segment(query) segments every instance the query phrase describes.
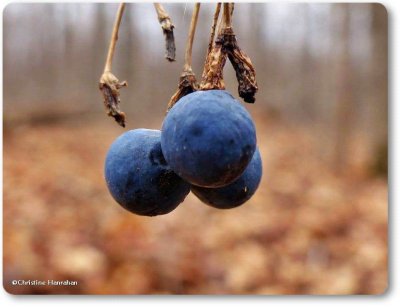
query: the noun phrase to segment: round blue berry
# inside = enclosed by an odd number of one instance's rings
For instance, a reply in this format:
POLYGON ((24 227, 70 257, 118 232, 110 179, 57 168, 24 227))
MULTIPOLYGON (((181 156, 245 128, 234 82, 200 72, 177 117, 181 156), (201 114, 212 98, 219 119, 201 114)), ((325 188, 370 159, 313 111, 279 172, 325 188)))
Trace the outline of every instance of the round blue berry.
POLYGON ((176 173, 191 184, 206 187, 220 187, 231 183, 241 175, 253 156, 256 146, 256 135, 254 123, 248 111, 229 92, 222 90, 210 90, 208 91, 198 91, 185 96, 179 100, 169 112, 164 120, 162 128, 161 143, 163 153, 167 162, 176 173))
POLYGON ((224 209, 234 208, 243 204, 253 196, 257 189, 261 180, 262 174, 262 163, 260 154, 258 148, 253 156, 253 157, 243 174, 239 178, 229 185, 219 188, 207 188, 195 186, 191 187, 192 192, 203 202, 215 208, 224 209))
POLYGON ((108 188, 114 199, 124 208, 136 214, 150 216, 165 214, 170 212, 176 208, 185 198, 190 190, 190 185, 174 173, 168 165, 163 156, 160 142, 161 132, 157 130, 139 129, 135 129, 127 132, 118 137, 113 143, 108 151, 105 163, 105 177, 108 188))

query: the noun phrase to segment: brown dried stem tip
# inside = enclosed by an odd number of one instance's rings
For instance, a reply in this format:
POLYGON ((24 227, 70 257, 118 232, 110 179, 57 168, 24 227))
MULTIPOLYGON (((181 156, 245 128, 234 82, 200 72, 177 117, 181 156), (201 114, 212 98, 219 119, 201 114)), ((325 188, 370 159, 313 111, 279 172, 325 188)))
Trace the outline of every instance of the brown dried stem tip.
MULTIPOLYGON (((210 47, 207 57, 202 78, 202 82, 200 86, 201 90, 220 89, 224 89, 225 87, 223 79, 223 69, 227 56, 235 69, 238 84, 238 88, 239 96, 243 98, 245 102, 251 103, 255 103, 255 93, 257 92, 258 88, 255 76, 255 69, 249 57, 242 51, 238 45, 237 40, 232 28, 233 3, 224 3, 223 17, 219 27, 218 36, 210 53, 210 47)), ((214 21, 211 34, 210 43, 212 42, 214 35, 216 20, 219 16, 214 16, 214 21)), ((219 13, 218 6, 215 14, 219 13)))
POLYGON ((175 61, 175 54, 176 50, 174 36, 174 31, 173 33, 174 26, 171 21, 171 19, 168 14, 160 3, 154 3, 154 7, 155 7, 159 22, 163 31, 163 33, 165 37, 166 45, 166 50, 165 57, 169 62, 175 61))
POLYGON ((127 81, 119 82, 118 79, 110 72, 104 72, 101 77, 99 87, 103 95, 104 99, 104 103, 107 111, 107 115, 113 117, 117 122, 117 123, 123 127, 125 127, 125 113, 120 110, 119 106, 120 102, 120 98, 119 89, 127 85, 127 81))
POLYGON ((195 32, 199 13, 200 7, 200 3, 196 3, 193 11, 192 16, 187 43, 186 42, 185 60, 182 75, 181 73, 178 89, 175 93, 171 98, 168 104, 167 111, 170 110, 177 101, 186 95, 198 90, 198 86, 195 75, 192 69, 192 50, 195 32))
MULTIPOLYGON (((223 48, 223 42, 220 38, 219 34, 214 44, 215 31, 217 24, 220 12, 221 7, 221 3, 218 3, 214 14, 213 23, 211 29, 209 45, 205 63, 202 75, 202 80, 200 86, 200 90, 225 89, 225 84, 223 78, 223 69, 225 65, 226 61, 227 55, 225 48, 223 48)), ((222 30, 222 21, 220 24, 218 32, 222 30)))
POLYGON ((112 33, 106 61, 104 71, 100 79, 99 83, 99 87, 102 93, 104 100, 104 104, 106 108, 108 115, 114 117, 118 124, 125 128, 125 114, 119 110, 119 106, 120 102, 119 93, 119 89, 127 85, 126 81, 121 82, 111 73, 112 63, 113 58, 117 40, 118 40, 118 32, 120 25, 125 6, 125 4, 121 3, 118 10, 112 33))
POLYGON ((187 72, 183 71, 180 77, 179 86, 178 84, 178 89, 173 95, 168 103, 167 110, 168 111, 174 106, 176 102, 180 100, 183 97, 189 94, 198 90, 198 86, 196 78, 193 72, 187 72))
POLYGON ((238 81, 238 90, 239 96, 243 98, 245 102, 250 103, 255 103, 255 95, 258 90, 258 87, 256 79, 256 75, 254 67, 250 59, 240 48, 237 43, 236 38, 231 28, 225 30, 224 34, 226 39, 226 43, 229 44, 228 53, 228 57, 236 73, 236 77, 238 81))
POLYGON ((232 28, 232 19, 234 4, 232 3, 230 4, 226 4, 226 12, 225 16, 230 16, 226 17, 225 28, 223 34, 225 37, 225 42, 227 46, 227 50, 229 59, 236 73, 236 77, 238 81, 238 90, 239 96, 243 98, 245 102, 250 103, 255 103, 255 95, 258 90, 258 87, 256 79, 256 75, 254 67, 249 57, 242 51, 238 45, 237 40, 232 28))

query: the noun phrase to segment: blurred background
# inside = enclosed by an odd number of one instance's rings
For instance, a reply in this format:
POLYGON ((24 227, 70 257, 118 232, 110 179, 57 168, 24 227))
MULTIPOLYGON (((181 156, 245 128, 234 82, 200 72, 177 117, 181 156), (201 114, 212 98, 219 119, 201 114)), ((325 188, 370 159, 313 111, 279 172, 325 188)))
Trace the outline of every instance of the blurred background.
MULTIPOLYGON (((230 210, 218 210, 204 205, 191 194, 172 214, 152 218, 140 217, 123 210, 109 195, 103 176, 103 163, 108 148, 115 138, 125 131, 106 115, 98 85, 118 4, 9 4, 4 11, 4 106, 4 192, 4 286, 10 293, 162 294, 381 294, 387 288, 387 229, 388 197, 387 183, 388 47, 387 12, 380 4, 240 4, 235 6, 233 24, 240 46, 251 58, 256 68, 259 91, 254 105, 245 105, 254 118, 264 171, 262 182, 255 196, 241 207, 230 210), (79 286, 11 286, 13 279, 49 280, 77 280, 79 286)), ((127 130, 142 127, 160 129, 168 100, 177 88, 193 3, 164 4, 176 28, 177 61, 171 64, 164 59, 164 38, 152 4, 127 4, 121 26, 112 72, 121 80, 127 80, 130 86, 121 90, 122 110, 127 113, 127 130)), ((202 4, 194 43, 193 66, 198 78, 202 72, 215 3, 202 4)), ((228 62, 224 71, 227 88, 237 97, 237 84, 232 66, 228 62)))

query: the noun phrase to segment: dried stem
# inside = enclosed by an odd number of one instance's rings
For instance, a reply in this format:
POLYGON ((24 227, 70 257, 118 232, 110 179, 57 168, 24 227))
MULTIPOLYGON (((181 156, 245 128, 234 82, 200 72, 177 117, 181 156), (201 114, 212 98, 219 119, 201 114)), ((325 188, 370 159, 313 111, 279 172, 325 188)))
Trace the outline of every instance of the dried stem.
POLYGON ((217 12, 218 6, 214 17, 208 52, 202 76, 202 81, 200 85, 201 90, 221 89, 225 88, 223 77, 223 70, 227 56, 235 69, 237 79, 239 84, 238 89, 239 95, 247 102, 254 103, 255 99, 254 96, 258 89, 257 83, 255 77, 255 72, 254 67, 249 57, 239 48, 236 37, 232 28, 232 18, 234 7, 234 3, 224 3, 222 18, 218 26, 218 36, 215 41, 215 44, 212 43, 215 35, 213 30, 218 18, 217 12))
POLYGON ((217 46, 214 42, 215 36, 215 31, 218 23, 218 34, 221 30, 222 26, 222 21, 218 22, 222 4, 218 2, 214 13, 213 22, 211 27, 209 43, 205 62, 202 75, 202 81, 200 85, 200 90, 212 89, 216 88, 223 89, 224 85, 222 80, 222 84, 218 78, 220 77, 222 78, 222 71, 220 76, 217 72, 224 67, 220 65, 224 65, 226 56, 222 52, 222 45, 217 46), (211 66, 214 65, 214 67, 211 66))
POLYGON ((123 14, 125 7, 125 3, 121 3, 118 10, 115 21, 113 29, 110 43, 109 47, 106 61, 105 65, 104 72, 110 72, 112 68, 112 62, 116 45, 118 38, 118 33, 123 14))
POLYGON ((182 73, 180 77, 180 81, 178 87, 178 89, 171 98, 168 104, 167 110, 171 109, 176 102, 180 99, 186 95, 198 90, 198 86, 197 81, 192 69, 192 50, 194 38, 200 7, 200 3, 195 3, 195 6, 192 15, 186 47, 184 64, 182 73))
POLYGON ((222 31, 222 27, 224 22, 223 21, 223 17, 219 20, 218 25, 217 35, 220 35, 222 31))
MULTIPOLYGON (((213 23, 211 29, 210 38, 206 60, 204 66, 200 88, 202 90, 221 89, 225 89, 225 86, 223 78, 223 69, 226 62, 227 55, 221 34, 223 28, 225 28, 224 13, 218 25, 218 34, 217 38, 214 44, 215 30, 217 25, 221 7, 221 3, 218 3, 214 14, 213 23)), ((225 10, 226 4, 224 4, 224 12, 225 10)))
POLYGON ((217 32, 219 36, 222 32, 222 30, 232 26, 232 17, 234 9, 234 3, 224 3, 224 7, 222 17, 218 25, 218 30, 217 32), (230 12, 230 14, 227 14, 227 12, 230 12))
POLYGON ((186 71, 192 71, 192 50, 194 38, 200 7, 200 3, 195 3, 195 6, 192 15, 189 33, 186 45, 185 58, 184 66, 183 70, 186 71))
POLYGON ((232 28, 232 17, 234 9, 234 3, 230 3, 228 6, 224 6, 225 20, 225 25, 224 32, 227 48, 228 57, 232 65, 235 70, 238 83, 238 90, 239 96, 243 98, 245 102, 250 103, 255 103, 255 95, 258 89, 255 70, 250 58, 246 54, 243 50, 241 50, 237 42, 237 40, 232 28), (227 17, 229 14, 229 18, 227 17))
POLYGON ((127 85, 126 81, 121 82, 113 75, 111 71, 112 67, 112 62, 116 45, 118 38, 118 33, 124 10, 125 6, 125 3, 121 3, 118 10, 113 28, 112 34, 105 65, 104 70, 99 83, 99 88, 102 93, 104 100, 104 104, 106 108, 108 115, 113 117, 122 127, 125 127, 125 114, 120 110, 119 106, 120 102, 119 93, 119 89, 127 85))
POLYGON ((254 67, 250 59, 240 48, 234 35, 233 34, 231 40, 232 47, 228 51, 228 57, 232 65, 235 70, 238 83, 238 90, 239 96, 243 98, 245 102, 250 103, 255 103, 255 95, 258 90, 258 87, 256 79, 256 75, 254 67))
POLYGON ((230 28, 232 26, 231 21, 232 20, 231 17, 233 10, 230 3, 224 3, 223 18, 223 27, 226 28, 230 28))
POLYGON ((167 60, 171 62, 176 60, 175 59, 175 54, 176 50, 173 29, 174 29, 174 25, 173 25, 170 17, 166 11, 160 3, 154 3, 154 5, 158 18, 160 24, 164 34, 166 43, 166 51, 165 56, 167 60))
POLYGON ((217 26, 219 15, 220 15, 221 3, 217 3, 213 19, 213 23, 211 29, 210 37, 207 54, 210 53, 213 47, 214 43, 216 26, 217 26))

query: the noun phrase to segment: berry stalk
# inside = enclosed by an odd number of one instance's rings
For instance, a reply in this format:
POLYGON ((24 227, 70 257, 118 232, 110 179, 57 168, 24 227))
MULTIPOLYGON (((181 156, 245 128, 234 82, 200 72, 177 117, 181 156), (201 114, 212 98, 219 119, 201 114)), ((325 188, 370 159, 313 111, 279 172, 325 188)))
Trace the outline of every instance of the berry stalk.
POLYGON ((215 31, 217 26, 218 20, 220 13, 221 7, 221 3, 217 3, 217 5, 214 13, 213 22, 211 29, 210 38, 208 48, 208 53, 210 53, 213 47, 214 43, 215 35, 215 31))
POLYGON ((233 8, 233 3, 224 3, 223 18, 223 28, 228 28, 232 27, 232 20, 231 15, 233 10, 231 9, 231 5, 233 8))
POLYGON ((167 107, 167 111, 171 109, 179 99, 193 92, 198 90, 198 86, 196 78, 194 73, 192 69, 192 52, 194 39, 198 18, 200 7, 200 3, 195 3, 194 10, 193 10, 189 32, 186 44, 185 56, 183 70, 179 82, 178 89, 171 98, 169 102, 167 107))
POLYGON ((103 74, 100 79, 99 88, 102 93, 104 100, 104 104, 106 108, 107 115, 113 117, 117 122, 117 123, 123 127, 125 127, 125 113, 120 110, 119 106, 120 102, 120 98, 119 89, 127 85, 126 81, 119 82, 118 78, 111 72, 112 68, 112 63, 117 42, 118 38, 118 33, 122 18, 125 7, 125 3, 121 3, 118 9, 115 20, 112 33, 108 51, 103 74))
POLYGON ((117 12, 117 13, 112 33, 109 47, 105 65, 104 72, 110 72, 112 67, 112 62, 116 45, 118 38, 118 33, 122 18, 125 7, 125 3, 121 3, 117 12))
POLYGON ((186 71, 192 71, 192 51, 194 39, 198 18, 200 7, 200 3, 195 3, 195 6, 192 15, 191 22, 189 30, 189 33, 186 45, 185 57, 185 61, 183 70, 186 71))
MULTIPOLYGON (((221 8, 221 3, 218 3, 214 14, 213 23, 211 28, 210 39, 209 43, 208 50, 205 62, 202 75, 202 80, 200 84, 200 90, 222 89, 221 90, 225 89, 225 84, 223 78, 223 69, 226 61, 227 55, 222 43, 219 39, 222 28, 225 23, 222 19, 218 26, 218 36, 214 43, 215 32, 221 8)), ((224 5, 224 11, 225 9, 225 3, 224 5)), ((224 16, 221 18, 224 19, 224 16)))

